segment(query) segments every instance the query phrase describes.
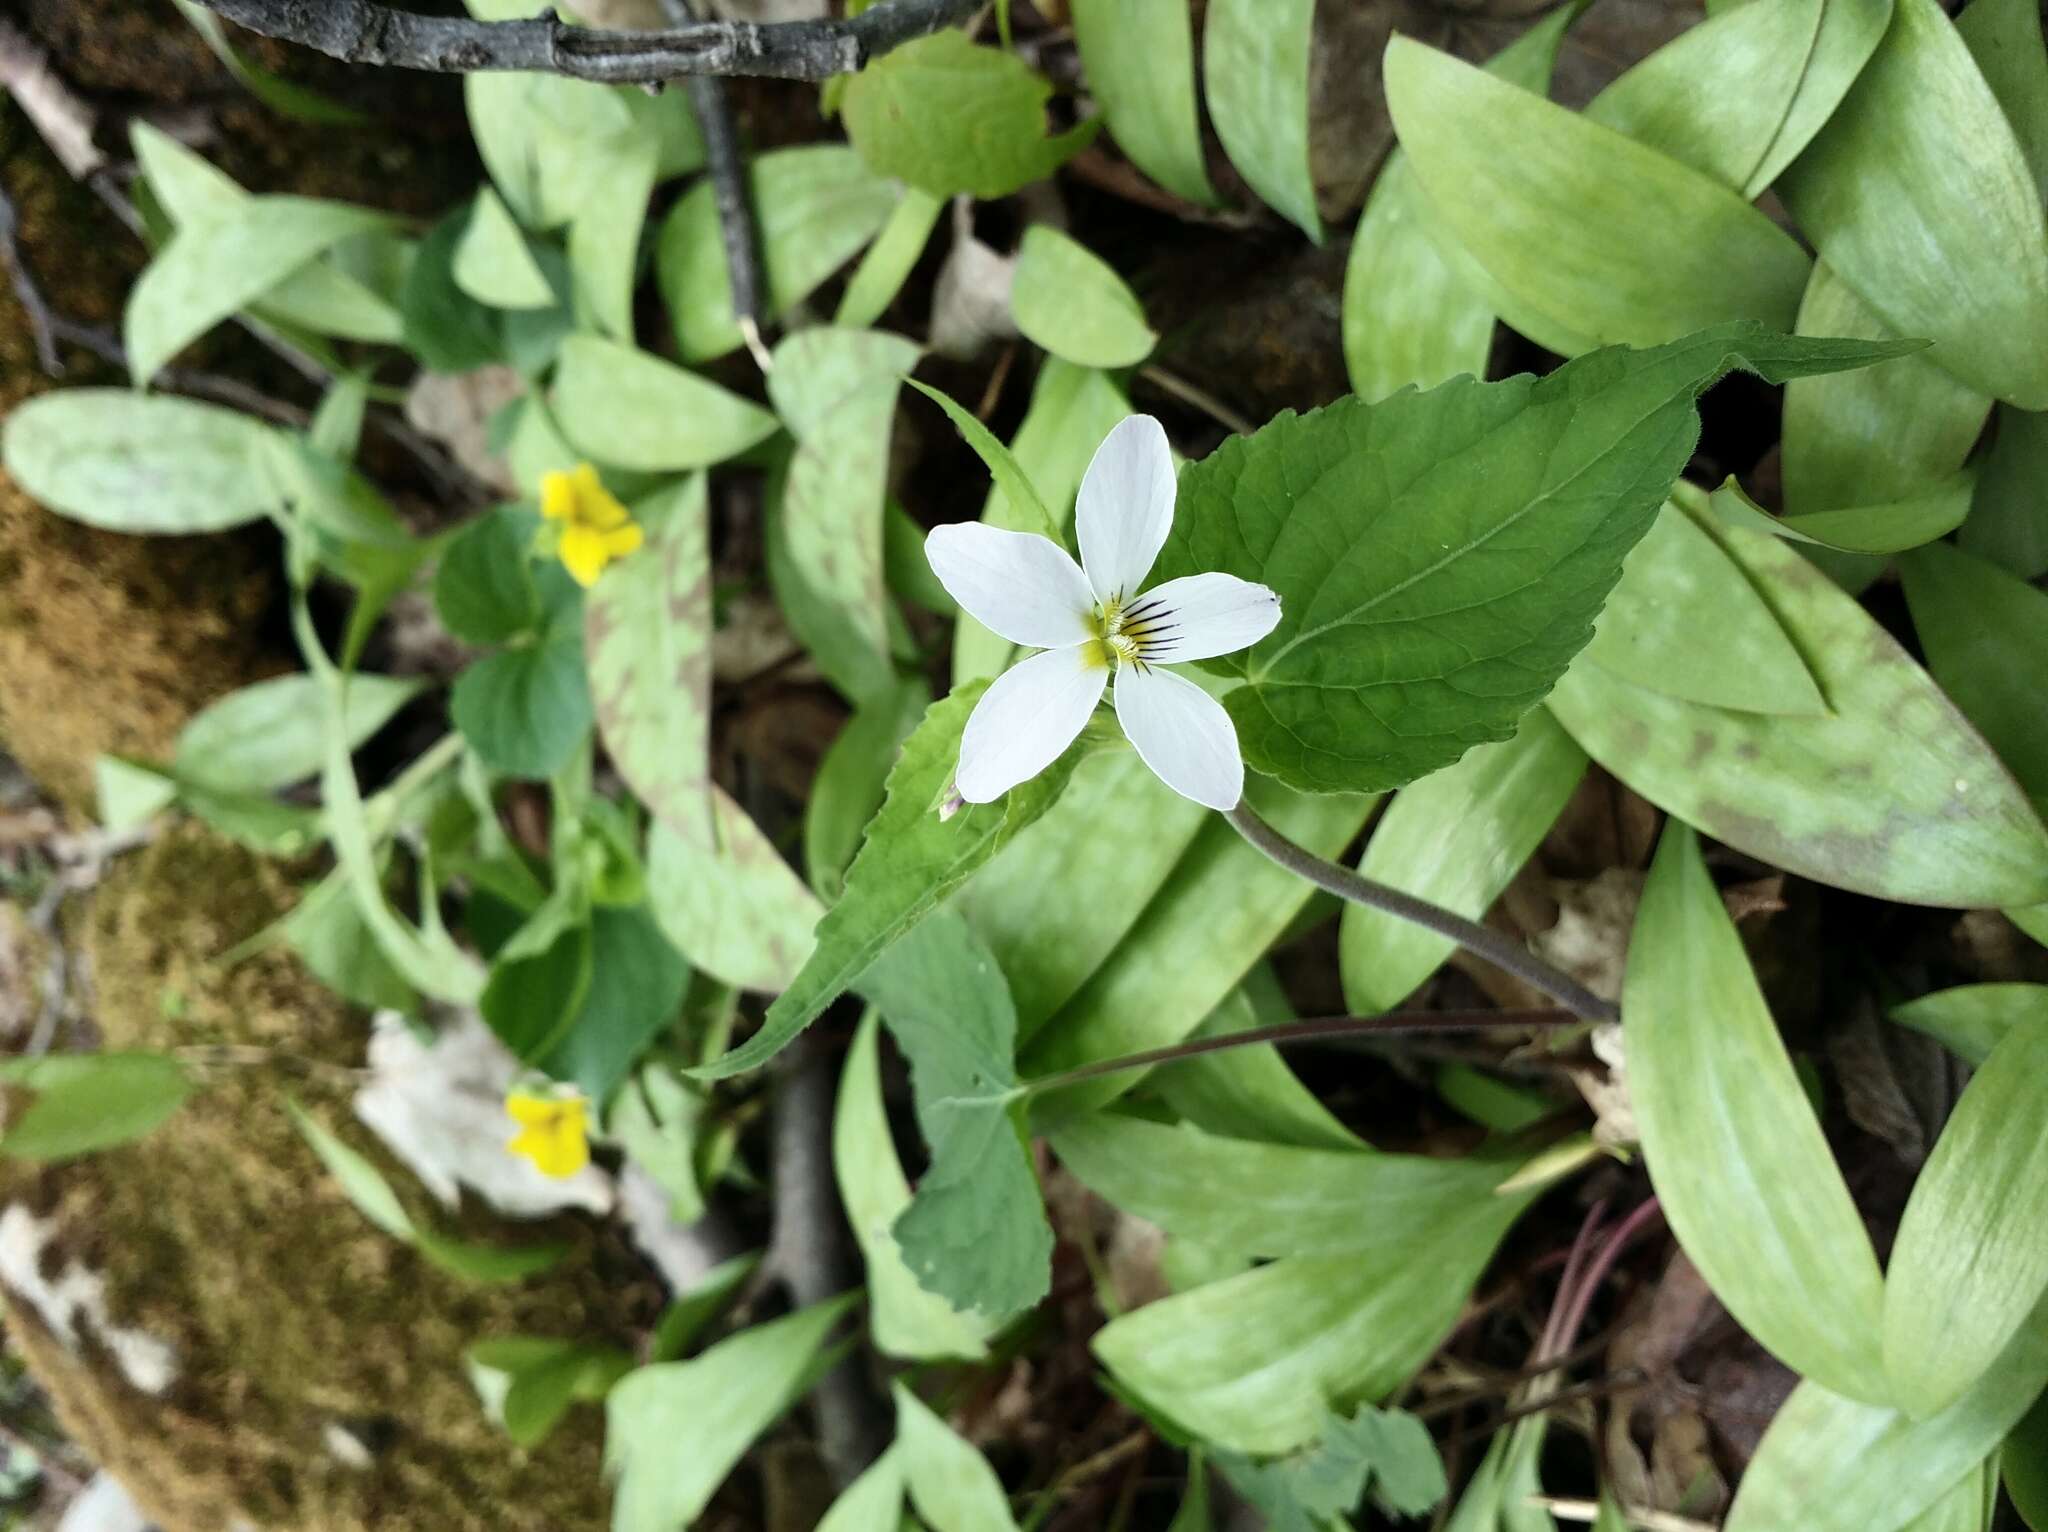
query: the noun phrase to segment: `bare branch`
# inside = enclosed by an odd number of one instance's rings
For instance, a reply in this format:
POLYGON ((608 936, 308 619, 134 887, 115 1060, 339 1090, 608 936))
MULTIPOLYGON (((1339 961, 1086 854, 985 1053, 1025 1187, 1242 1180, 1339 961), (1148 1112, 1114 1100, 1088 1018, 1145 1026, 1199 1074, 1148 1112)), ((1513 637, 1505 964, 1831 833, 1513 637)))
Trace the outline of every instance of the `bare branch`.
POLYGON ((885 0, 854 18, 768 24, 703 21, 656 31, 616 31, 570 26, 549 10, 532 20, 494 21, 425 16, 371 0, 200 0, 201 4, 254 33, 310 47, 346 62, 452 73, 507 71, 550 73, 598 83, 651 85, 694 76, 753 76, 813 81, 857 71, 868 60, 968 16, 983 0, 885 0))

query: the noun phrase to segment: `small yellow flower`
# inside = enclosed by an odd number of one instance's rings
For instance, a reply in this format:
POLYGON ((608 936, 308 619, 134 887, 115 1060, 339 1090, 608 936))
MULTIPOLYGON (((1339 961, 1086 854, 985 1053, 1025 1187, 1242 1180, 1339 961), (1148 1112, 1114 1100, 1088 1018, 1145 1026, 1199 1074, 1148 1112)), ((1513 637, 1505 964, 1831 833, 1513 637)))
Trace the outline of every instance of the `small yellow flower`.
POLYGON ((554 1179, 566 1179, 586 1167, 590 1158, 587 1131, 587 1100, 579 1094, 547 1095, 516 1087, 508 1093, 505 1104, 507 1113, 521 1128, 506 1144, 507 1151, 529 1159, 542 1174, 554 1179))
POLYGON ((573 578, 585 588, 592 586, 608 563, 640 548, 644 534, 623 505, 604 487, 593 465, 582 463, 574 471, 545 473, 541 482, 541 511, 547 520, 560 524, 556 553, 573 578))

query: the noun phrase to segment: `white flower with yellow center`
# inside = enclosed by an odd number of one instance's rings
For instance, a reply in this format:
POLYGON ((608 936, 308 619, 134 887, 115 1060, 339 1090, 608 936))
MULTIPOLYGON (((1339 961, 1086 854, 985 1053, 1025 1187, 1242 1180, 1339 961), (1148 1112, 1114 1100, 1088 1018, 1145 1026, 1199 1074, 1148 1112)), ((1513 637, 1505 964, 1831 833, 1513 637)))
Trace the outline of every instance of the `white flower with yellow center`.
POLYGON ((1000 637, 1041 650, 998 677, 975 707, 964 732, 955 785, 968 803, 990 802, 1049 766, 1078 737, 1114 676, 1114 707, 1123 730, 1145 763, 1174 791, 1214 809, 1231 810, 1242 796, 1243 765, 1233 724, 1223 707, 1200 687, 1160 666, 1220 656, 1256 643, 1280 621, 1280 600, 1273 590, 1220 572, 1187 576, 1141 591, 1172 525, 1176 472, 1163 428, 1148 415, 1120 421, 1098 448, 1079 488, 1076 512, 1081 564, 1050 539, 969 522, 938 527, 927 537, 927 556, 939 580, 962 608, 1000 637))

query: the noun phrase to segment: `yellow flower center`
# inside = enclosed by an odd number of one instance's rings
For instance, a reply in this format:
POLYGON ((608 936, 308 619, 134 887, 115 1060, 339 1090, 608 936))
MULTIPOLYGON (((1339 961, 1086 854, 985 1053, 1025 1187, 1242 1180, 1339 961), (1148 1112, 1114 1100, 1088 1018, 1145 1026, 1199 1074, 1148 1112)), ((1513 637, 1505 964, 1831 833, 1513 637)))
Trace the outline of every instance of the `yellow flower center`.
POLYGON ((1103 601, 1097 609, 1095 624, 1099 636, 1097 649, 1101 662, 1111 667, 1144 664, 1147 640, 1161 636, 1168 627, 1171 615, 1156 601, 1142 596, 1130 603, 1120 594, 1103 601))
POLYGON ((505 1144, 508 1151, 528 1159, 542 1174, 558 1180, 573 1176, 589 1163, 587 1101, 582 1095, 546 1095, 516 1088, 506 1095, 505 1110, 521 1130, 505 1144))
POLYGON ((586 588, 593 585, 607 564, 640 548, 644 534, 625 507, 604 487, 593 465, 584 462, 571 472, 549 472, 542 476, 540 500, 543 517, 558 526, 556 549, 558 557, 578 583, 586 588))

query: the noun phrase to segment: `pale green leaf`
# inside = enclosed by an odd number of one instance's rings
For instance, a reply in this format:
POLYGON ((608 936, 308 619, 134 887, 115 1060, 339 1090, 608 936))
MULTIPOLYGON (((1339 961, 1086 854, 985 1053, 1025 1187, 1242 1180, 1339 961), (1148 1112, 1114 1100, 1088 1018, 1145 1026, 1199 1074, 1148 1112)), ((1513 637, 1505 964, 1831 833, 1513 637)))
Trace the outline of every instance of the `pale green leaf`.
POLYGON ((2039 8, 2025 0, 1973 0, 1956 19, 1957 30, 2005 114, 2039 187, 2048 193, 2048 45, 2039 8))
POLYGON ((1961 1095, 1913 1187, 1889 1261, 1883 1331, 1885 1365, 1898 1404, 1917 1418, 1932 1416, 1954 1404, 1992 1368, 2048 1289, 2048 1134, 2037 1131, 2048 1110, 2048 1025, 2014 1026, 1992 1050, 1961 1095))
MULTIPOLYGON (((1472 919, 1481 917, 1529 858, 1566 804, 1585 772, 1586 756, 1546 712, 1528 713, 1511 740, 1476 748, 1459 761, 1400 790, 1375 828, 1358 867, 1361 873, 1472 919)), ((1366 1015, 1401 1004, 1455 950, 1452 941, 1379 910, 1347 903, 1340 924, 1339 962, 1347 1006, 1366 1015)))
POLYGON ((1631 1100, 1650 1174, 1670 1227, 1708 1285, 1749 1334, 1798 1371, 1852 1397, 1881 1402, 1890 1396, 1879 1349, 1884 1295, 1875 1253, 1751 970, 1739 936, 1705 868, 1693 830, 1673 820, 1663 834, 1630 937, 1622 1010, 1631 1100), (1822 1282, 1828 1301, 1812 1301, 1822 1282))
POLYGON ((278 495, 261 466, 272 431, 258 420, 239 412, 180 398, 142 396, 127 390, 76 388, 47 393, 13 406, 0 430, 0 455, 22 490, 54 512, 90 525, 128 533, 178 535, 217 531, 259 518, 279 508, 278 495))
POLYGON ((930 704, 930 691, 920 679, 900 680, 885 696, 860 707, 825 752, 805 805, 803 836, 806 872, 812 888, 827 902, 835 902, 844 885, 844 872, 858 850, 866 826, 883 801, 887 777, 900 748, 930 704))
MULTIPOLYGON (((315 776, 321 768, 325 748, 318 680, 302 673, 258 682, 221 697, 194 716, 179 735, 173 765, 181 779, 223 792, 266 792, 315 776)), ((347 699, 346 738, 350 750, 360 747, 423 688, 420 679, 377 675, 353 676, 347 699)))
POLYGON ((391 1009, 406 1014, 417 1013, 419 997, 384 953, 364 920, 344 875, 336 869, 308 890, 278 928, 310 972, 342 996, 369 1009, 391 1009))
POLYGON ((1900 559, 1900 567, 1915 628, 1935 680, 1989 742, 2024 789, 2038 801, 2048 801, 2048 708, 2044 708, 2040 682, 2048 673, 2048 596, 2006 570, 1943 544, 1931 544, 1900 559))
POLYGON ((197 1086, 183 1065, 164 1055, 141 1052, 48 1054, 8 1060, 5 1082, 32 1090, 36 1098, 23 1109, 11 1110, 4 1134, 0 1134, 0 1157, 44 1163, 65 1160, 143 1138, 173 1115, 197 1086))
POLYGON ((1148 325, 1137 297, 1109 264, 1064 233, 1040 223, 1027 230, 1020 247, 1011 294, 1012 313, 1021 334, 1047 351, 1079 366, 1108 369, 1135 366, 1150 354, 1159 337, 1148 325))
POLYGON ((903 1532, 904 1475, 900 1453, 893 1446, 873 1462, 834 1500, 815 1532, 903 1532))
POLYGON ((294 1102, 286 1102, 295 1125, 353 1205, 374 1225, 400 1242, 411 1244, 416 1242, 418 1230, 385 1177, 366 1156, 350 1147, 294 1102))
POLYGON ((956 1433, 900 1381, 894 1385, 898 1435, 895 1449, 911 1504, 933 1532, 1015 1532, 1016 1525, 1000 1480, 979 1451, 956 1433))
POLYGON ((567 247, 572 305, 580 323, 627 343, 634 335, 633 299, 647 209, 657 179, 659 146, 651 136, 626 134, 608 144, 602 152, 592 155, 583 197, 570 224, 567 247))
POLYGON ((727 983, 748 989, 775 993, 791 985, 814 949, 813 929, 823 908, 761 829, 722 789, 710 784, 712 812, 682 821, 659 820, 649 832, 647 856, 648 904, 667 936, 697 967, 727 983))
POLYGON ((901 291, 926 246, 945 204, 942 200, 919 188, 907 187, 847 283, 833 323, 853 328, 868 328, 881 318, 901 291))
POLYGON ((1778 538, 1702 522, 1717 541, 1749 574, 1808 660, 1833 711, 1814 719, 1703 708, 1632 686, 1589 664, 1574 665, 1549 698, 1551 710, 1592 757, 1654 803, 1721 840, 1802 877, 1900 902, 1969 907, 2021 906, 2048 901, 2048 832, 2008 773, 1938 687, 1864 610, 1778 538))
POLYGON ((115 756, 103 754, 94 759, 96 815, 104 829, 119 831, 137 827, 174 802, 178 795, 178 782, 166 772, 115 756))
MULTIPOLYGON (((814 144, 776 150, 751 158, 747 168, 764 284, 762 320, 779 318, 809 295, 883 229, 904 194, 903 189, 868 169, 854 150, 844 145, 814 144)), ((675 326, 680 356, 695 364, 734 351, 743 341, 733 312, 730 277, 712 184, 706 179, 681 197, 663 225, 657 256, 662 291, 675 326)))
POLYGON ((2024 408, 2048 408, 2048 236, 2039 187, 1999 103, 1937 0, 1897 0, 1889 30, 1840 107, 1778 182, 1779 193, 1823 258, 1898 332, 1934 339, 1930 359, 1966 383, 2024 408))
POLYGON ((1811 263, 1792 238, 1723 184, 1680 161, 1411 39, 1396 37, 1388 46, 1384 66, 1389 109, 1436 226, 1449 232, 1490 279, 1490 301, 1511 325, 1550 349, 1573 355, 1607 343, 1657 344, 1734 318, 1789 330, 1811 263))
POLYGON ((612 1532, 675 1532, 692 1524, 753 1443, 793 1402, 828 1336, 853 1301, 848 1297, 817 1304, 777 1320, 744 1329, 690 1360, 641 1367, 615 1383, 606 1401, 606 1468, 615 1481, 612 1532))
MULTIPOLYGON (((1212 1135, 1316 1149, 1355 1152, 1368 1146, 1346 1127, 1302 1084, 1275 1045, 1261 1044, 1199 1054, 1154 1067, 1145 1088, 1179 1116, 1212 1135)), ((1242 987, 1220 1004, 1191 1035, 1195 1038, 1219 1038, 1250 1029, 1265 1022, 1242 987)))
POLYGON ((2048 986, 2017 981, 1965 985, 1938 991, 1890 1008, 1889 1019, 1932 1036, 1971 1065, 1980 1067, 2009 1031, 2023 1027, 2048 1031, 2048 986))
POLYGON ((1107 118, 1109 132, 1131 161, 1166 189, 1195 204, 1214 207, 1219 199, 1208 177, 1196 104, 1192 32, 1188 0, 1074 0, 1071 9, 1075 38, 1090 90, 1107 118))
POLYGON ((605 463, 652 472, 677 471, 705 467, 741 453, 774 433, 777 421, 768 411, 691 373, 628 345, 594 336, 575 335, 562 342, 552 401, 562 431, 576 448, 605 463))
MULTIPOLYGON (((1211 0, 1204 17, 1203 78, 1211 118, 1230 160, 1259 197, 1320 244, 1323 234, 1311 164, 1309 138, 1309 87, 1315 12, 1314 0, 1211 0)), ((1142 51, 1134 41, 1125 46, 1142 51)))
POLYGON ((556 302, 555 294, 528 247, 526 237, 496 194, 487 186, 478 192, 467 226, 455 249, 451 272, 459 289, 477 301, 492 307, 510 310, 548 308, 556 302))

